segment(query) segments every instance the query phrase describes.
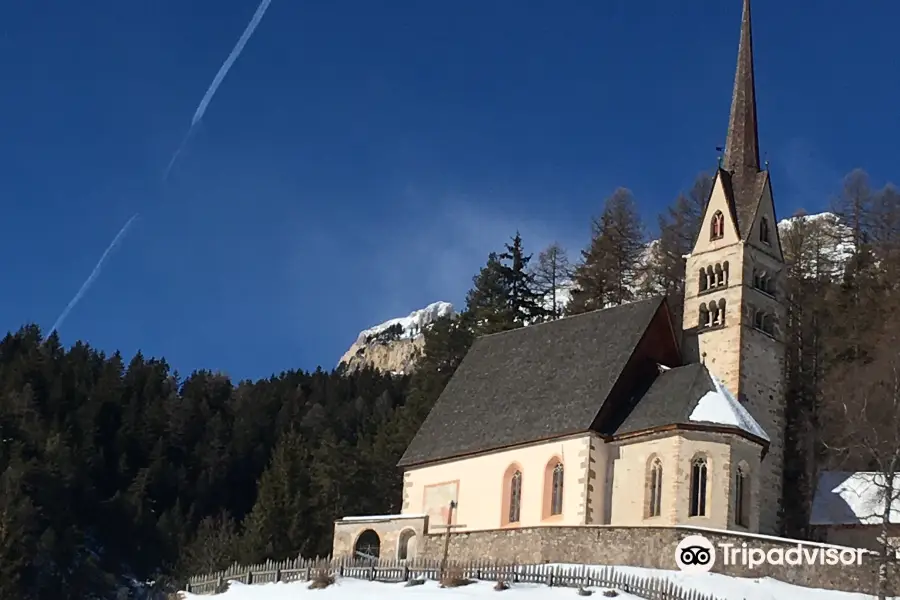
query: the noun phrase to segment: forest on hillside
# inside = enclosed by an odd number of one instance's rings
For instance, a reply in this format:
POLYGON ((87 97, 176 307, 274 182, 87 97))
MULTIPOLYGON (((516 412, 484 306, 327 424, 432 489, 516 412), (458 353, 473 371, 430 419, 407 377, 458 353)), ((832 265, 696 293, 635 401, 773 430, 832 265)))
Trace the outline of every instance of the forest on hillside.
MULTIPOLYGON (((685 253, 689 253, 710 188, 710 177, 700 176, 692 189, 677 197, 651 228, 659 231, 658 243, 648 246, 649 225, 641 222, 635 197, 623 188, 611 195, 592 222, 592 242, 571 259, 557 243, 531 256, 518 233, 489 257, 473 279, 464 310, 454 318, 440 319, 426 333, 424 356, 413 375, 399 377, 372 371, 289 371, 263 380, 236 382, 219 373, 200 371, 181 378, 162 358, 106 354, 81 342, 64 349, 55 335, 45 340, 37 326, 28 325, 0 340, 0 598, 63 600, 106 597, 126 580, 167 582, 232 564, 329 554, 333 519, 350 514, 384 514, 400 510, 401 479, 395 464, 476 336, 564 316, 555 295, 561 281, 575 285, 566 314, 629 302, 651 294, 667 293, 674 311, 680 312, 685 253)), ((842 226, 825 219, 795 219, 781 239, 789 265, 775 292, 788 302, 788 319, 779 325, 787 349, 788 423, 786 478, 791 479, 784 517, 788 535, 806 536, 809 504, 818 468, 889 469, 900 456, 900 370, 896 362, 900 325, 892 317, 900 306, 900 194, 893 187, 871 190, 865 172, 853 171, 836 194, 832 207, 842 226), (837 259, 835 245, 848 249, 837 259)))

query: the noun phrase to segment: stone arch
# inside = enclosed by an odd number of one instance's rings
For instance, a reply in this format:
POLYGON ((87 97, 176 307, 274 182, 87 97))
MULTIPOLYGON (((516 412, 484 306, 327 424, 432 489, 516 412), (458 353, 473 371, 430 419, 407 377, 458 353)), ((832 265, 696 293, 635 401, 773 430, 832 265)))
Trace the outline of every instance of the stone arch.
POLYGON ((398 539, 398 554, 397 558, 402 561, 416 558, 417 540, 415 530, 407 528, 402 531, 398 539))
POLYGON ((375 530, 371 529, 366 529, 360 533, 354 543, 354 556, 359 559, 372 560, 376 560, 380 557, 381 541, 379 536, 375 530))
POLYGON ((699 327, 707 327, 711 325, 710 317, 710 313, 708 308, 706 304, 701 304, 699 308, 699 321, 698 323, 699 327))

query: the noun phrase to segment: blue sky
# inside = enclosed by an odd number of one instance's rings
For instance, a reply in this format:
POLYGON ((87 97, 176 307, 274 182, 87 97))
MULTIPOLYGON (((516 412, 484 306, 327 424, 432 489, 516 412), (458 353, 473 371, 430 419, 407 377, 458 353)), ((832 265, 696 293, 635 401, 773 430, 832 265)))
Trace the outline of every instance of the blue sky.
MULTIPOLYGON (((532 251, 557 239, 577 254, 604 199, 619 185, 632 188, 649 220, 716 159, 715 147, 724 141, 739 31, 740 0, 704 0, 422 1, 276 0, 217 92, 202 123, 164 185, 161 176, 207 87, 258 6, 255 0, 30 0, 0 4, 0 199, 2 205, 0 329, 13 330, 30 321, 49 329, 121 226, 137 211, 142 215, 59 331, 65 344, 82 339, 101 349, 164 356, 183 373, 199 368, 221 369, 237 378, 265 376, 288 368, 331 368, 361 329, 441 299, 460 304, 476 269, 518 228, 532 251)), ((878 185, 898 177, 895 146, 900 134, 894 36, 900 4, 889 0, 867 0, 864 8, 842 0, 753 0, 761 146, 770 163, 779 215, 824 208, 846 172, 861 165, 878 185)))

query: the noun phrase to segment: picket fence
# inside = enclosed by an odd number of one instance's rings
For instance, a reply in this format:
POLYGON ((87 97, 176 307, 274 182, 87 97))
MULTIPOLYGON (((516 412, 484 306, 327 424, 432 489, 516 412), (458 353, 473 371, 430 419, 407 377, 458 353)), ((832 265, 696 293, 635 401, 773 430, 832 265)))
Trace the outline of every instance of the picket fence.
MULTIPOLYGON (((447 572, 465 579, 487 581, 502 581, 514 586, 517 582, 561 587, 614 589, 649 600, 720 600, 713 596, 682 588, 663 578, 642 577, 617 571, 614 567, 566 566, 543 564, 502 564, 486 560, 470 562, 449 561, 446 566, 447 572)), ((324 570, 337 577, 361 579, 389 583, 399 583, 417 579, 440 581, 441 561, 418 560, 394 561, 381 560, 377 561, 311 559, 298 559, 279 562, 269 562, 248 567, 235 565, 224 571, 193 577, 188 581, 185 591, 200 595, 209 595, 224 591, 225 582, 235 581, 251 585, 281 582, 310 581, 324 570)))

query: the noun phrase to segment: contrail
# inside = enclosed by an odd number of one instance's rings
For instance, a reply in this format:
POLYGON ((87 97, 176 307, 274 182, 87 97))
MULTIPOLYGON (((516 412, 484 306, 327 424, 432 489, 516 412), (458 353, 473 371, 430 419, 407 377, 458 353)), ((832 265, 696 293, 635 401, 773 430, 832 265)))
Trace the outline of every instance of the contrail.
POLYGON ((189 130, 172 157, 163 175, 163 181, 167 179, 172 168, 195 128, 203 117, 208 106, 225 77, 259 24, 272 0, 262 0, 253 16, 235 46, 222 65, 201 100, 193 116, 189 130))
POLYGON ((99 275, 103 265, 108 255, 126 233, 131 225, 139 215, 135 213, 120 230, 104 252, 91 273, 76 294, 71 300, 48 332, 47 339, 57 330, 74 307, 84 295, 99 275))

